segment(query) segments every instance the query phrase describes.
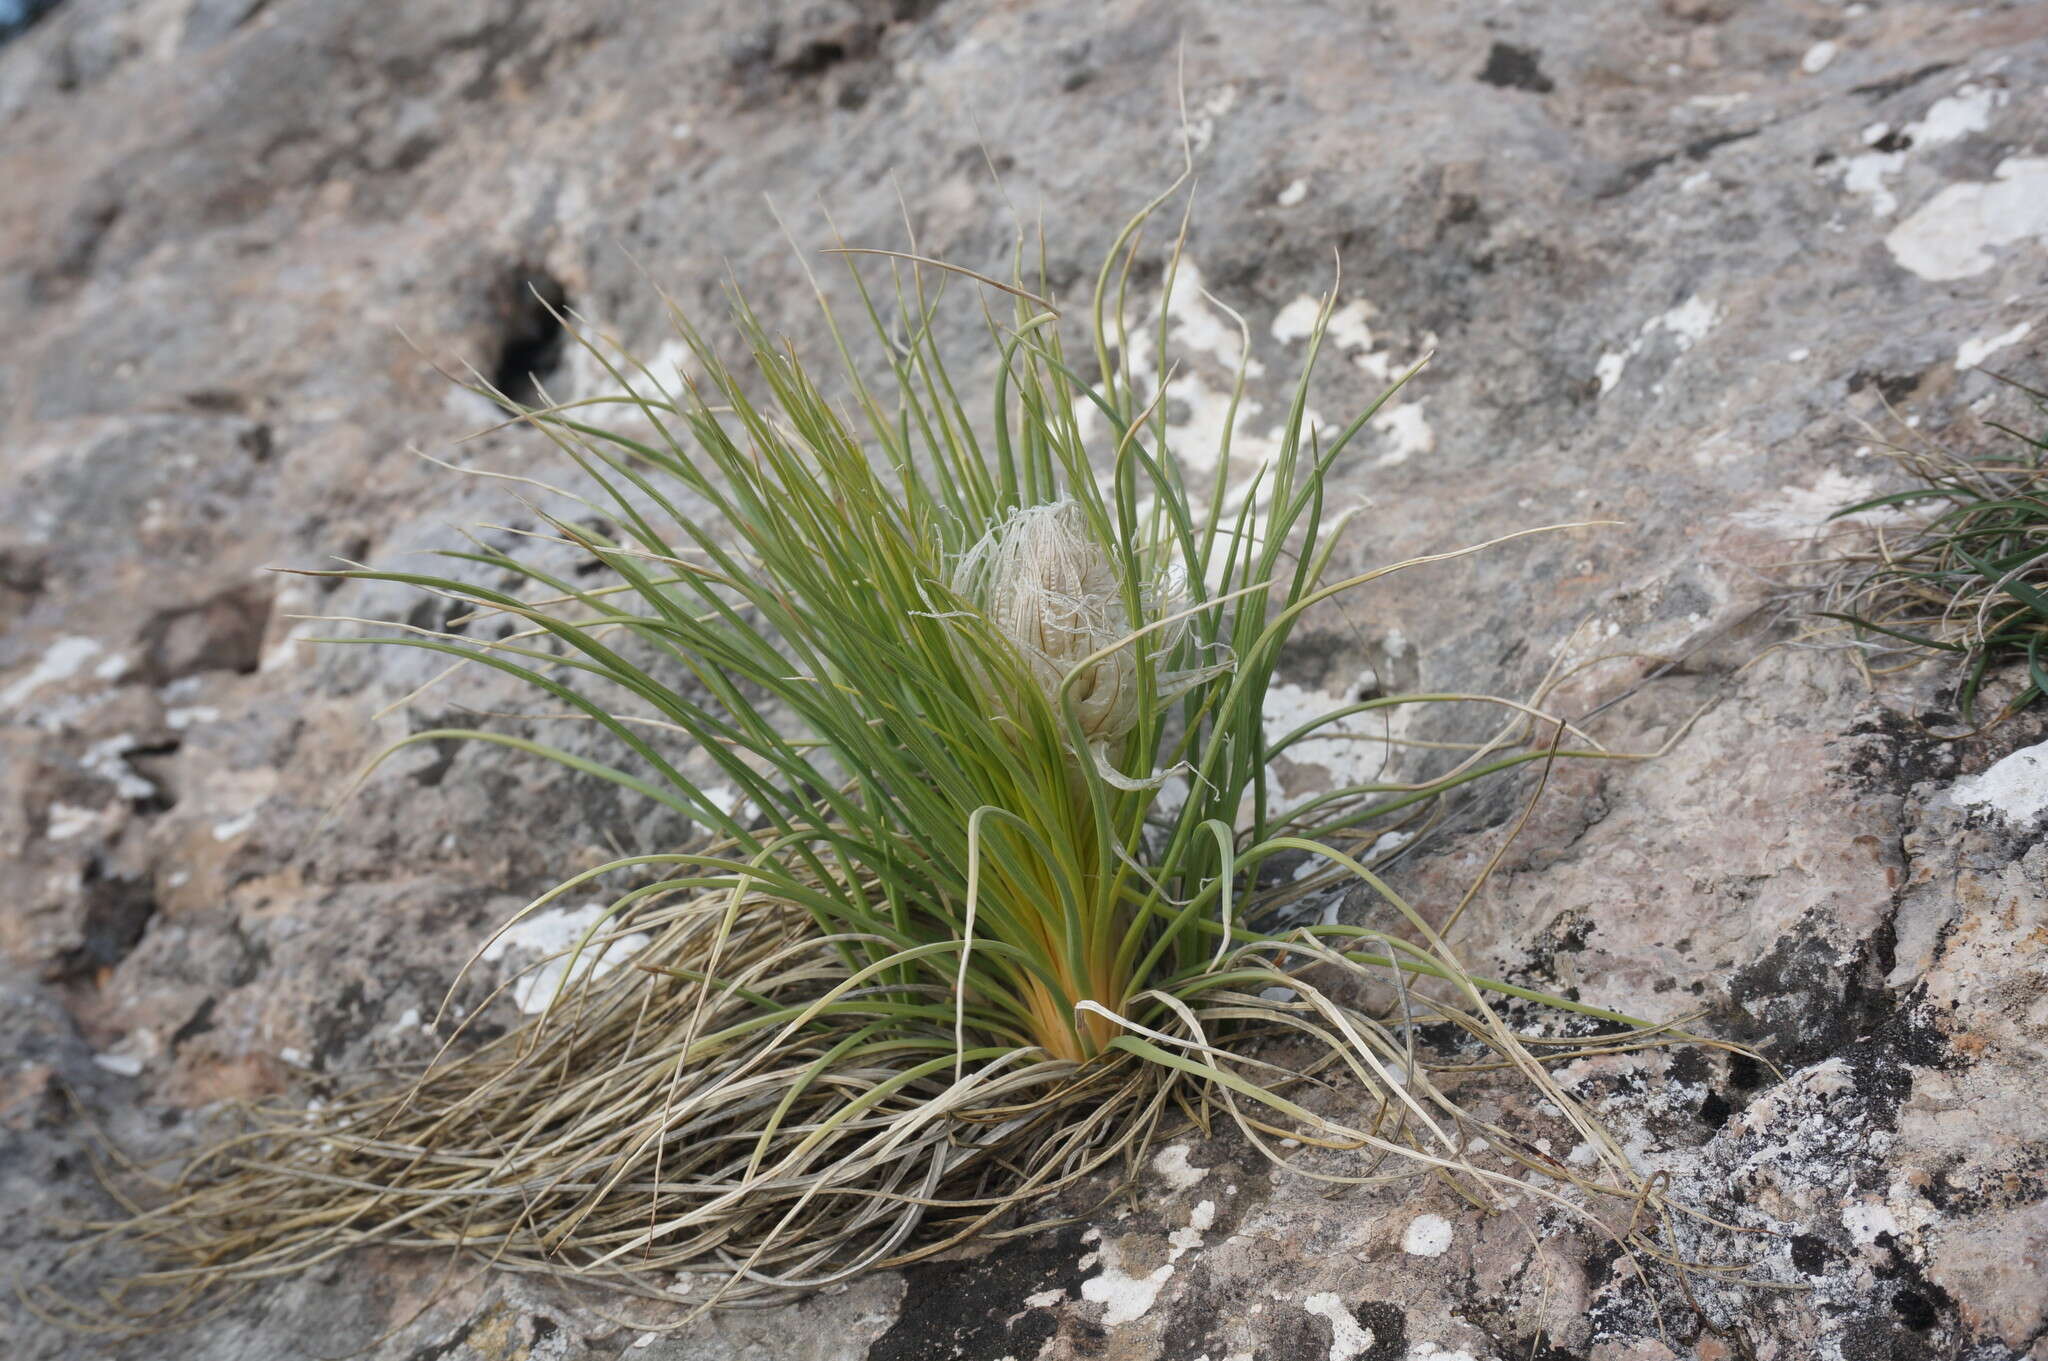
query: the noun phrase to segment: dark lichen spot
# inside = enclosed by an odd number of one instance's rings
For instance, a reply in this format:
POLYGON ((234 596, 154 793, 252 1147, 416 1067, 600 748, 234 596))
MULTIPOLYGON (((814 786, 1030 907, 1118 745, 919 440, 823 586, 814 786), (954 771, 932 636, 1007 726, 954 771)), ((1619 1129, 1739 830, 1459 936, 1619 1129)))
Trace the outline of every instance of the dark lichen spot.
POLYGON ((1812 1235, 1800 1234, 1790 1239, 1790 1254, 1794 1267, 1805 1275, 1814 1276, 1824 1274, 1831 1258, 1836 1255, 1823 1240, 1812 1235))
POLYGON ((1077 1264, 1084 1252, 1079 1225, 1008 1242, 977 1258, 917 1263, 904 1271, 907 1300, 915 1303, 867 1350, 867 1361, 990 1361, 1006 1356, 1033 1357, 1062 1327, 1059 1308, 1029 1308, 1024 1302, 1028 1297, 1055 1288, 1075 1297, 1084 1275, 1077 1264))
POLYGON ((1359 1303, 1353 1311, 1360 1326, 1372 1332, 1372 1344, 1359 1361, 1402 1361, 1409 1353, 1404 1310, 1391 1302, 1366 1300, 1359 1303))
POLYGON ((1939 1312, 1933 1302, 1917 1291, 1906 1289, 1899 1292, 1892 1300, 1892 1308, 1906 1326, 1917 1331, 1928 1331, 1938 1322, 1939 1312))

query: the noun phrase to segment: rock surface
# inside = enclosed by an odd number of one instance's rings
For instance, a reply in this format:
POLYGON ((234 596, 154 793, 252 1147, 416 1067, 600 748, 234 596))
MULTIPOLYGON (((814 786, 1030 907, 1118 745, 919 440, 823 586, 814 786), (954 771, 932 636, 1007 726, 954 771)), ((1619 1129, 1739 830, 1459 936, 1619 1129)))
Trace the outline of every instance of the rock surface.
MULTIPOLYGON (((0 835, 10 886, 0 923, 0 1269, 49 1279, 65 1219, 107 1209, 90 1167, 98 1130, 135 1153, 178 1149, 217 1100, 317 1090, 333 1072, 429 1051, 423 1018, 490 925, 575 867, 680 834, 649 812, 493 749, 412 750, 323 822, 357 767, 391 740, 507 698, 484 686, 405 699, 434 669, 409 653, 309 646, 303 613, 405 621, 419 600, 259 570, 402 557, 521 513, 503 494, 417 459, 479 424, 427 359, 576 393, 597 376, 555 341, 527 286, 650 352, 665 332, 641 265, 707 317, 729 267, 770 322, 802 323, 810 293, 762 193, 798 239, 896 245, 906 203, 924 252, 1001 271, 1017 209, 1048 224, 1054 285, 1075 297, 1115 229, 1180 163, 1179 66, 1201 190, 1188 256, 1206 289, 1247 318, 1258 363, 1238 438, 1250 453, 1278 419, 1308 306, 1343 257, 1340 323, 1312 405, 1345 416, 1427 350, 1437 354, 1339 474, 1342 495, 1372 503, 1340 566, 1389 560, 1565 518, 1626 522, 1393 579, 1306 638, 1288 672, 1293 698, 1332 706, 1368 666, 1391 687, 1526 690, 1557 648, 1684 656, 1671 671, 1607 661, 1573 683, 1618 741, 1655 746, 1703 702, 1714 706, 1663 760, 1565 770, 1459 929, 1474 963, 1754 1045, 1780 1072, 1710 1049, 1581 1063, 1569 1076, 1639 1161, 1739 1233, 1702 1232, 1698 1251, 1774 1284, 1648 1291, 1591 1229, 1528 1205, 1484 1220, 1439 1191, 1321 1193, 1227 1136, 1176 1144, 1091 1223, 661 1338, 606 1316, 607 1304, 460 1267, 437 1298, 438 1264, 375 1254, 346 1258, 168 1340, 101 1344, 8 1314, 9 1358, 361 1355, 398 1361, 858 1357, 1658 1361, 2048 1358, 2048 860, 2039 812, 1949 790, 2044 734, 2021 723, 1962 744, 1928 740, 1837 655, 1779 648, 1773 588, 1833 507, 1882 487, 1886 406, 1967 442, 1995 389, 1980 364, 2040 382, 2048 227, 2048 14, 2041 5, 1640 0, 1604 7, 1450 0, 1428 6, 980 0, 433 0, 377 7, 304 0, 65 0, 0 52, 0 835)), ((1191 449, 1215 432, 1235 330, 1190 288, 1175 312, 1182 366, 1167 410, 1191 449)), ((1400 864, 1400 884, 1427 903, 1451 903, 1506 833, 1510 802, 1475 806, 1400 864)), ((467 450, 507 472, 554 476, 546 450, 500 435, 467 450)), ((1909 715, 1939 714, 1943 692, 1926 676, 1890 696, 1909 715)))

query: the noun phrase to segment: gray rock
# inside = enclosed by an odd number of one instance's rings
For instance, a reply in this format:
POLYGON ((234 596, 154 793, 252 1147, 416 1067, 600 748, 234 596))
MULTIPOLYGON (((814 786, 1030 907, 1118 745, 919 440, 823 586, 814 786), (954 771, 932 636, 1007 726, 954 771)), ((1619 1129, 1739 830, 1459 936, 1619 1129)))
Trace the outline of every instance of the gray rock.
MULTIPOLYGON (((1661 762, 1565 768, 1459 931, 1476 963, 1757 1046, 1783 1074, 1708 1049, 1581 1062, 1567 1074, 1632 1154, 1733 1230, 1699 1230, 1697 1251, 1773 1286, 1642 1284, 1594 1225, 1524 1205, 1485 1219, 1432 1188, 1325 1193, 1229 1137, 1185 1139, 1085 1223, 661 1337, 616 1302, 394 1253, 348 1256, 166 1339, 101 1342, 9 1315, 9 1357, 384 1358, 1235 1358, 2044 1358, 2044 862, 2037 829, 1944 793, 2041 731, 1941 744, 1871 700, 1845 659, 1783 644, 1773 593, 1832 507, 1883 485, 1887 404, 1966 444, 1996 392, 1962 350, 2010 335, 1989 365, 2038 379, 2048 44, 2036 6, 1663 4, 1355 6, 1118 0, 694 3, 71 0, 0 52, 0 504, 0 821, 11 885, 0 911, 0 1187, 12 1226, 0 1268, 81 1288, 60 1223, 110 1210, 89 1166, 100 1135, 141 1156, 189 1147, 211 1102, 287 1092, 306 1099, 334 1072, 431 1053, 423 1019, 486 930, 535 891, 621 847, 671 845, 683 827, 494 749, 414 750, 328 817, 357 768, 393 739, 520 698, 487 680, 372 716, 434 675, 421 656, 307 644, 303 613, 404 620, 419 599, 372 586, 256 575, 455 545, 454 526, 513 522, 517 502, 421 461, 484 418, 428 361, 578 394, 597 375, 537 325, 530 285, 650 353, 665 335, 642 265, 708 321, 728 265, 765 317, 822 358, 808 286, 761 196, 772 196, 799 243, 899 244, 906 203, 923 251, 1001 272, 1018 213, 1047 220, 1053 287, 1074 300, 1117 226, 1180 166, 1179 63, 1202 190, 1187 257, 1206 288, 1247 318, 1259 363, 1238 437, 1248 454, 1279 420, 1305 305, 1343 268, 1343 318, 1310 401, 1326 419, 1350 414, 1425 351, 1437 355, 1338 472, 1339 498, 1372 503, 1335 565, 1342 571, 1563 519, 1625 521, 1391 579, 1315 626, 1284 673, 1306 702, 1365 683, 1518 692, 1564 647, 1683 657, 1670 671, 1623 659, 1583 672, 1567 696, 1621 746, 1653 747, 1704 702, 1715 706, 1661 762)), ((1447 906, 1496 849, 1525 785, 1474 801, 1399 864, 1404 892, 1447 906)), ((1187 290, 1175 334, 1185 360, 1168 414, 1192 450, 1224 385, 1225 318, 1187 290)), ((560 477, 545 449, 499 434, 464 455, 525 476, 560 477)), ((1937 680, 1892 683, 1907 715, 1942 707, 1937 680)), ((1474 1086, 1566 1158, 1541 1113, 1474 1086)))

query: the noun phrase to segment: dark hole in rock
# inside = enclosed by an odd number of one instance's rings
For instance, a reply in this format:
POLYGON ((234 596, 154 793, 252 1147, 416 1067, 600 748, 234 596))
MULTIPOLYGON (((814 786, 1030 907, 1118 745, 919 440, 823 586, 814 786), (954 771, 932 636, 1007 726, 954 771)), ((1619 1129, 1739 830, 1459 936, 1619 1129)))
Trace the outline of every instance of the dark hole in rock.
POLYGON ((107 874, 98 859, 87 864, 83 874, 85 905, 80 944, 60 954, 47 971, 48 980, 55 982, 97 981, 102 973, 120 963, 138 945, 158 907, 145 880, 107 874))
POLYGON ((536 266, 515 267, 504 285, 498 314, 502 320, 498 353, 489 373, 492 385, 512 401, 528 406, 539 400, 542 388, 560 366, 565 346, 565 332, 555 316, 568 308, 567 290, 557 278, 536 266))
POLYGON ((176 756, 182 748, 182 740, 173 739, 153 744, 128 748, 120 757, 138 774, 154 786, 154 793, 132 801, 133 808, 140 813, 152 815, 163 813, 176 806, 177 798, 172 782, 173 764, 168 758, 176 756))
POLYGON ((1872 99, 1884 99, 1900 92, 1932 76, 1952 68, 1957 63, 1945 61, 1927 65, 1899 75, 1852 87, 1849 93, 1866 96, 1872 99))
POLYGON ((471 621, 468 617, 469 607, 461 602, 429 597, 418 601, 405 616, 404 622, 415 628, 461 635, 465 633, 471 621))
MULTIPOLYGON (((587 517, 577 523, 579 528, 591 537, 592 543, 608 543, 614 540, 618 531, 617 526, 601 517, 587 517)), ((577 576, 586 576, 605 570, 606 563, 593 554, 577 564, 572 570, 577 576)))
POLYGON ((1684 149, 1686 156, 1695 161, 1705 160, 1716 148, 1758 136, 1760 129, 1751 129, 1725 132, 1704 136, 1687 143, 1684 149))
POLYGON ((1729 1061, 1729 1078, 1732 1085, 1741 1091, 1753 1090, 1760 1086, 1764 1077, 1763 1067, 1757 1059, 1747 1054, 1733 1054, 1729 1061))
POLYGON ((1500 87, 1520 89, 1537 93, 1548 93, 1555 89, 1553 81, 1540 71, 1539 64, 1540 52, 1532 48, 1525 48, 1502 42, 1495 42, 1491 48, 1485 65, 1478 77, 1481 81, 1500 87))
POLYGON ((843 43, 827 40, 804 43, 785 64, 784 68, 791 76, 804 77, 816 75, 845 60, 847 56, 847 49, 843 43))
POLYGON ((267 580, 229 588, 196 604, 159 612, 145 625, 139 637, 147 679, 157 686, 185 676, 210 671, 231 671, 247 675, 257 670, 272 605, 273 589, 267 580))
POLYGON ((1698 1114, 1701 1121, 1710 1128, 1719 1129, 1724 1126, 1732 1113, 1732 1106, 1719 1092, 1709 1092, 1698 1107, 1698 1114))
POLYGON ((267 463, 275 453, 275 442, 272 428, 266 424, 255 424, 237 436, 237 445, 256 463, 267 463))
POLYGON ((40 595, 47 587, 47 558, 42 551, 23 548, 0 548, 0 589, 28 596, 40 595))
POLYGON ((1895 405, 1902 402, 1914 392, 1919 382, 1920 374, 1881 374, 1866 370, 1857 370, 1848 380, 1847 389, 1850 394, 1858 393, 1874 383, 1885 402, 1895 405))
POLYGON ((57 7, 61 0, 0 0, 0 43, 6 42, 20 35, 57 7))
POLYGON ((430 788, 439 786, 445 778, 459 752, 460 744, 456 739, 444 738, 435 740, 428 744, 433 754, 432 761, 411 775, 421 786, 430 788))
MULTIPOLYGON (((103 184, 91 188, 55 237, 51 259, 30 278, 30 297, 37 302, 49 302, 67 295, 90 274, 100 248, 120 218, 124 207, 112 188, 103 184)), ((60 82, 59 89, 69 88, 60 82)))
POLYGON ((209 995, 195 1011, 170 1037, 169 1046, 173 1053, 189 1040, 215 1029, 213 1018, 217 998, 209 995))
POLYGON ((233 415, 242 413, 246 408, 246 400, 241 394, 229 389, 209 388, 187 392, 184 397, 185 403, 193 410, 209 414, 233 415))
POLYGON ((1892 130, 1871 144, 1874 150, 1887 153, 1901 152, 1912 147, 1913 141, 1909 134, 1899 130, 1892 130))
MULTIPOLYGON (((324 564, 331 568, 345 569, 348 565, 365 561, 372 545, 368 535, 355 535, 346 541, 339 556, 344 561, 337 563, 324 564)), ((338 590, 346 579, 339 577, 317 578, 318 589, 324 594, 338 590)))

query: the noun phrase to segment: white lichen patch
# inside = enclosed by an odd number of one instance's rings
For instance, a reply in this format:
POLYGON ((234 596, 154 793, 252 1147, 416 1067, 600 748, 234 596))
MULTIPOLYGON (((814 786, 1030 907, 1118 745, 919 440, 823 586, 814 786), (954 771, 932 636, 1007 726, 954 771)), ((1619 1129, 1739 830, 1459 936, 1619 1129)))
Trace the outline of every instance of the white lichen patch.
POLYGON ((46 839, 52 842, 70 840, 94 832, 101 827, 102 819, 112 810, 70 804, 59 801, 52 803, 48 811, 46 839))
POLYGON ((1349 356, 1354 364, 1376 377, 1384 379, 1391 371, 1391 362, 1385 358, 1374 359, 1375 336, 1369 321, 1378 314, 1378 309, 1367 300, 1354 298, 1332 310, 1326 334, 1330 343, 1349 356))
POLYGON ((103 650, 98 640, 82 636, 68 636, 57 639, 28 671, 9 683, 0 693, 0 710, 13 710, 44 687, 70 678, 103 650))
MULTIPOLYGON (((1405 707, 1352 715, 1334 722, 1292 745, 1279 755, 1291 764, 1323 770, 1333 789, 1372 781, 1386 770, 1393 750, 1388 739, 1403 735, 1405 707)), ((1349 706, 1349 699, 1287 682, 1276 682, 1268 688, 1262 722, 1268 744, 1276 743, 1308 723, 1349 706)))
POLYGON ((1453 1239, 1453 1230, 1449 1221, 1438 1215, 1426 1213, 1415 1217, 1404 1230, 1402 1241, 1403 1252, 1413 1255, 1433 1258, 1442 1256, 1450 1247, 1453 1239))
POLYGON ((1672 335, 1681 351, 1688 350, 1704 338, 1720 318, 1720 309, 1708 299, 1696 294, 1645 325, 1645 332, 1660 327, 1672 335))
POLYGON ((1812 44, 1801 57, 1800 68, 1803 73, 1809 75, 1817 75, 1828 67, 1838 54, 1839 48, 1836 42, 1824 40, 1812 44))
POLYGON ((1373 423, 1383 450, 1377 460, 1378 466, 1387 467, 1404 463, 1413 455, 1435 452, 1436 438, 1425 417, 1422 401, 1404 403, 1390 403, 1379 412, 1373 423))
POLYGON ((1599 394, 1603 396, 1614 388, 1625 370, 1628 359, 1633 351, 1609 351, 1601 354, 1595 363, 1595 373, 1599 386, 1599 394))
POLYGON ((1376 1339, 1372 1330, 1359 1324, 1352 1312, 1334 1293, 1321 1292, 1309 1296, 1303 1303, 1304 1311, 1328 1320, 1332 1329, 1332 1340, 1328 1353, 1329 1361, 1355 1361, 1373 1348, 1376 1339))
POLYGON ((92 744, 80 759, 81 768, 112 784, 120 797, 131 801, 152 798, 159 792, 155 783, 135 772, 125 759, 126 753, 143 744, 132 735, 124 733, 92 744))
POLYGON ((1989 128, 1992 112, 2006 102, 2007 92, 1998 86, 1965 83, 1952 94, 1936 101, 1919 122, 1908 125, 1905 131, 1917 147, 1927 147, 1943 145, 1989 128))
POLYGON ((257 810, 253 808, 242 813, 215 823, 210 832, 215 841, 225 843, 234 840, 244 834, 254 825, 258 815, 257 810))
POLYGON ((1380 835, 1369 849, 1365 858, 1369 862, 1395 853, 1416 839, 1417 833, 1404 831, 1390 831, 1380 835))
POLYGON ((1882 1234, 1898 1235, 1899 1225, 1888 1207, 1881 1202, 1855 1201, 1844 1206, 1840 1220, 1852 1240, 1860 1246, 1870 1246, 1882 1234))
MULTIPOLYGON (((1392 348, 1385 335, 1375 331, 1372 322, 1380 311, 1366 298, 1350 298, 1333 308, 1324 332, 1325 353, 1335 351, 1373 382, 1385 384, 1414 366, 1437 344, 1435 334, 1426 332, 1410 351, 1392 348)), ((1300 342, 1311 336, 1321 309, 1321 298, 1304 293, 1283 306, 1276 315, 1270 332, 1282 345, 1300 342)), ((1375 420, 1376 425, 1386 420, 1385 411, 1375 420)))
POLYGON ((1143 1317, 1153 1306, 1160 1291, 1173 1274, 1176 1267, 1170 1261, 1141 1276, 1125 1271, 1120 1248, 1106 1241, 1096 1255, 1102 1268, 1099 1274, 1082 1283, 1081 1293, 1084 1300, 1106 1305, 1101 1324, 1104 1328, 1113 1328, 1143 1317))
POLYGON ((553 909, 532 914, 504 929, 485 949, 481 958, 491 962, 513 953, 541 956, 543 961, 520 974, 512 984, 512 999, 522 1013, 532 1014, 544 1011, 571 981, 602 976, 622 963, 647 944, 650 936, 639 931, 615 937, 603 924, 607 909, 604 904, 592 902, 576 908, 553 909), (584 941, 581 951, 572 959, 569 952, 584 941))
MULTIPOLYGON (((1794 535, 1812 535, 1824 528, 1836 511, 1879 494, 1880 484, 1876 477, 1855 476, 1828 468, 1811 487, 1780 486, 1773 501, 1737 512, 1733 518, 1738 524, 1794 535)), ((1859 523, 1871 524, 1901 522, 1911 517, 1908 511, 1882 508, 1847 518, 1859 523)))
POLYGON ((1980 774, 1957 780, 1948 793, 1952 801, 1961 806, 1990 808, 2016 824, 2028 822, 2048 811, 2048 741, 2013 752, 1980 774))
MULTIPOLYGON (((1196 262, 1184 256, 1178 265, 1166 311, 1168 352, 1175 364, 1164 384, 1167 442, 1187 469, 1202 477, 1212 476, 1227 446, 1229 452, 1231 480, 1238 481, 1276 457, 1282 444, 1280 428, 1260 434, 1253 428, 1265 405, 1248 395, 1232 407, 1235 376, 1241 363, 1247 381, 1264 374, 1264 365, 1246 350, 1247 337, 1235 319, 1205 295, 1201 270, 1196 262)), ((1133 326, 1126 366, 1135 390, 1148 398, 1160 379, 1156 325, 1133 326)), ((1084 398, 1076 401, 1075 415, 1083 440, 1100 441, 1104 422, 1092 402, 1084 398)), ((1310 411, 1304 421, 1312 429, 1319 419, 1310 411)))
POLYGON ((1678 305, 1645 321, 1626 349, 1605 351, 1596 360, 1594 373, 1599 385, 1599 394, 1604 396, 1618 383, 1630 359, 1640 354, 1650 341, 1660 333, 1669 335, 1676 349, 1682 354, 1697 345, 1721 319, 1722 313, 1717 304, 1695 293, 1678 305))
POLYGON ((2000 334, 1964 341, 1958 348, 1955 368, 1960 371, 1978 367, 1989 356, 2020 341, 2031 332, 2032 322, 2022 321, 2000 334))
POLYGON ((1204 1200, 1197 1204, 1191 1212, 1188 1225, 1171 1232, 1167 1237, 1170 1248, 1168 1262, 1176 1262, 1188 1252, 1200 1247, 1208 1230, 1213 1227, 1216 1207, 1214 1201, 1204 1200))
POLYGON ((1868 199, 1871 212, 1876 217, 1889 217, 1897 210, 1898 202, 1887 181, 1903 169, 1906 159, 1905 152, 1871 151, 1846 158, 1841 162, 1841 180, 1845 191, 1868 199))
POLYGON ((1199 99, 1190 110, 1186 125, 1186 137, 1194 153, 1199 154, 1207 149, 1213 139, 1219 121, 1237 105, 1240 91, 1236 83, 1226 83, 1199 99))
POLYGON ((1270 329, 1273 338, 1284 345, 1307 339, 1313 332, 1315 322, 1320 313, 1320 302, 1315 296, 1303 294, 1283 305, 1276 314, 1270 329))
POLYGON ((1873 216, 1889 217, 1899 205, 1887 182, 1903 170, 1910 152, 1944 145, 1989 127, 1992 112, 2006 100, 2004 89, 1967 83, 1952 94, 1934 102, 1921 119, 1895 130, 1883 122, 1866 127, 1861 140, 1873 148, 1888 141, 1892 149, 1876 149, 1839 161, 1839 170, 1844 190, 1868 199, 1873 216))
POLYGON ((2022 241, 2048 237, 2048 158, 2010 157, 1998 164, 1992 181, 1954 184, 1942 190, 1885 237, 1885 243, 1897 264, 1929 281, 1951 281, 1987 272, 1996 262, 1995 249, 2022 241))
POLYGON ((1304 201, 1309 191, 1309 181, 1305 178, 1297 178, 1280 191, 1275 200, 1277 205, 1283 207, 1293 207, 1304 201))
POLYGON ((1174 1143, 1163 1148, 1152 1158, 1151 1169, 1175 1190, 1186 1190, 1197 1184, 1208 1175, 1209 1168, 1192 1166, 1186 1144, 1174 1143))

